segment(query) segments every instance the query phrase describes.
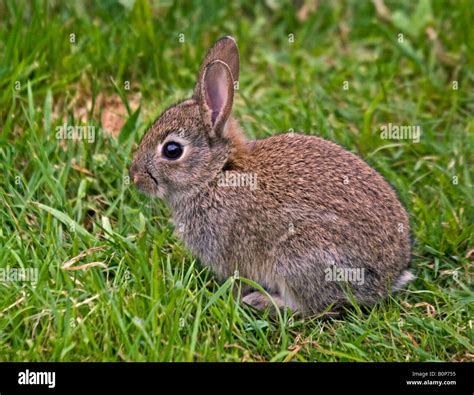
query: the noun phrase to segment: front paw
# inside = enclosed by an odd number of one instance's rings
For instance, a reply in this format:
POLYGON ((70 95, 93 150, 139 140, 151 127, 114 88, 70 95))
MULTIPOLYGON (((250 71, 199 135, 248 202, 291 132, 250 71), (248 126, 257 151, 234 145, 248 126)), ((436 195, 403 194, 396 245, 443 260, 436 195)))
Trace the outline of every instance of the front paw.
POLYGON ((242 300, 245 304, 249 305, 258 310, 265 310, 271 303, 268 297, 258 291, 253 291, 245 296, 242 300))

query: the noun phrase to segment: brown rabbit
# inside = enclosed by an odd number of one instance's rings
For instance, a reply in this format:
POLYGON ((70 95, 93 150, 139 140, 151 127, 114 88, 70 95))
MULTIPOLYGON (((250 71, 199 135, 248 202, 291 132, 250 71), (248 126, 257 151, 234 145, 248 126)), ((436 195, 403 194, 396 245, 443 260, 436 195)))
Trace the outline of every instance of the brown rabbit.
MULTIPOLYGON (((209 51, 201 67, 193 96, 167 109, 150 128, 143 138, 130 168, 131 178, 140 190, 150 195, 164 199, 170 207, 180 237, 193 253, 222 280, 238 272, 240 276, 253 280, 266 289, 278 306, 287 307, 307 315, 319 313, 332 304, 339 305, 346 303, 348 291, 360 304, 370 304, 382 299, 393 289, 399 289, 413 276, 406 270, 410 260, 410 242, 408 217, 395 193, 383 177, 358 157, 335 144, 317 137, 291 133, 254 141, 247 140, 231 114, 235 84, 239 78, 239 52, 233 37, 222 37, 209 51)), ((242 301, 263 310, 273 302, 257 290, 248 289, 242 301)))

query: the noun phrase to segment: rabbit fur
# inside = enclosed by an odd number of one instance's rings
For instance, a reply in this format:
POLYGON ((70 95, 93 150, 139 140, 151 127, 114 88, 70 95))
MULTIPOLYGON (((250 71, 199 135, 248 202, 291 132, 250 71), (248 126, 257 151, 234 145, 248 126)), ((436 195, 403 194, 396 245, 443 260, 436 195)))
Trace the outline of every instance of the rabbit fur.
POLYGON ((273 303, 265 294, 247 287, 242 301, 262 310, 275 303, 306 315, 319 314, 330 306, 346 305, 350 293, 361 305, 370 305, 387 296, 391 290, 400 289, 413 277, 408 269, 411 253, 410 230, 408 216, 392 188, 383 177, 361 159, 336 144, 318 137, 295 133, 282 134, 255 141, 248 140, 231 114, 236 83, 239 79, 239 52, 233 37, 223 37, 209 50, 200 69, 193 96, 165 110, 143 137, 130 168, 131 178, 138 188, 149 195, 164 199, 171 209, 178 236, 198 259, 223 280, 236 273, 257 282, 271 295, 273 303), (182 147, 182 155, 176 160, 163 157, 163 148, 171 142, 182 147), (250 180, 254 183, 229 185, 222 180, 250 180), (358 273, 361 278, 356 281, 347 278, 350 273, 358 273))

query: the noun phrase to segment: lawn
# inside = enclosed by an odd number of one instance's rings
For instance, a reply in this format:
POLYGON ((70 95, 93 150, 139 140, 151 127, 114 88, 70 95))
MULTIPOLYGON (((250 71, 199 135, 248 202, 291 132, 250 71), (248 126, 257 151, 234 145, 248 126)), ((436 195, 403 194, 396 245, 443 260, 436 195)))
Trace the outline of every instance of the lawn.
POLYGON ((425 0, 418 2, 321 1, 291 2, 266 1, 162 2, 133 1, 0 1, 0 268, 5 275, 0 285, 0 361, 474 361, 473 223, 474 93, 474 1, 425 0), (131 184, 127 173, 133 153, 148 126, 168 105, 191 95, 198 68, 207 49, 218 37, 229 34, 236 38, 241 52, 241 78, 233 110, 249 138, 261 138, 294 130, 327 138, 360 155, 393 185, 410 214, 413 242, 412 271, 417 277, 406 289, 366 310, 354 305, 342 317, 303 319, 285 312, 276 320, 240 305, 231 292, 237 283, 232 277, 221 285, 175 238, 167 207, 162 202, 144 197, 131 184), (420 127, 420 139, 382 139, 383 126, 392 125, 420 127), (79 139, 69 139, 63 132, 65 123, 88 132, 79 139), (36 282, 19 275, 36 272, 36 282))

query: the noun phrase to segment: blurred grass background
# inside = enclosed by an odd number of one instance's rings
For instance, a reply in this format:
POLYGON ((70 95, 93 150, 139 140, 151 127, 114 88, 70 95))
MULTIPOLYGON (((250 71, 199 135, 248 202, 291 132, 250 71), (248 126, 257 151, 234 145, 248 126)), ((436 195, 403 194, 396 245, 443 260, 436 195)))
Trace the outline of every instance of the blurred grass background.
POLYGON ((237 1, 189 2, 124 0, 120 1, 0 1, 0 268, 38 268, 39 283, 11 282, 0 283, 0 361, 474 361, 472 266, 473 242, 474 72, 473 1, 421 0, 417 2, 387 1, 237 1), (325 137, 360 155, 389 180, 410 212, 414 244, 412 268, 417 277, 408 289, 364 312, 356 305, 343 318, 304 320, 286 315, 275 321, 239 305, 232 297, 233 279, 218 285, 173 236, 166 206, 142 197, 129 185, 128 170, 134 148, 148 126, 167 106, 191 94, 200 62, 209 46, 223 34, 236 37, 241 53, 241 83, 233 110, 250 139, 296 130, 325 137), (421 142, 380 139, 380 127, 386 124, 421 126, 421 142), (70 125, 92 125, 96 131, 94 142, 56 139, 56 128, 66 122, 70 125), (99 262, 85 270, 65 271, 62 264, 87 251, 77 264, 99 262))

